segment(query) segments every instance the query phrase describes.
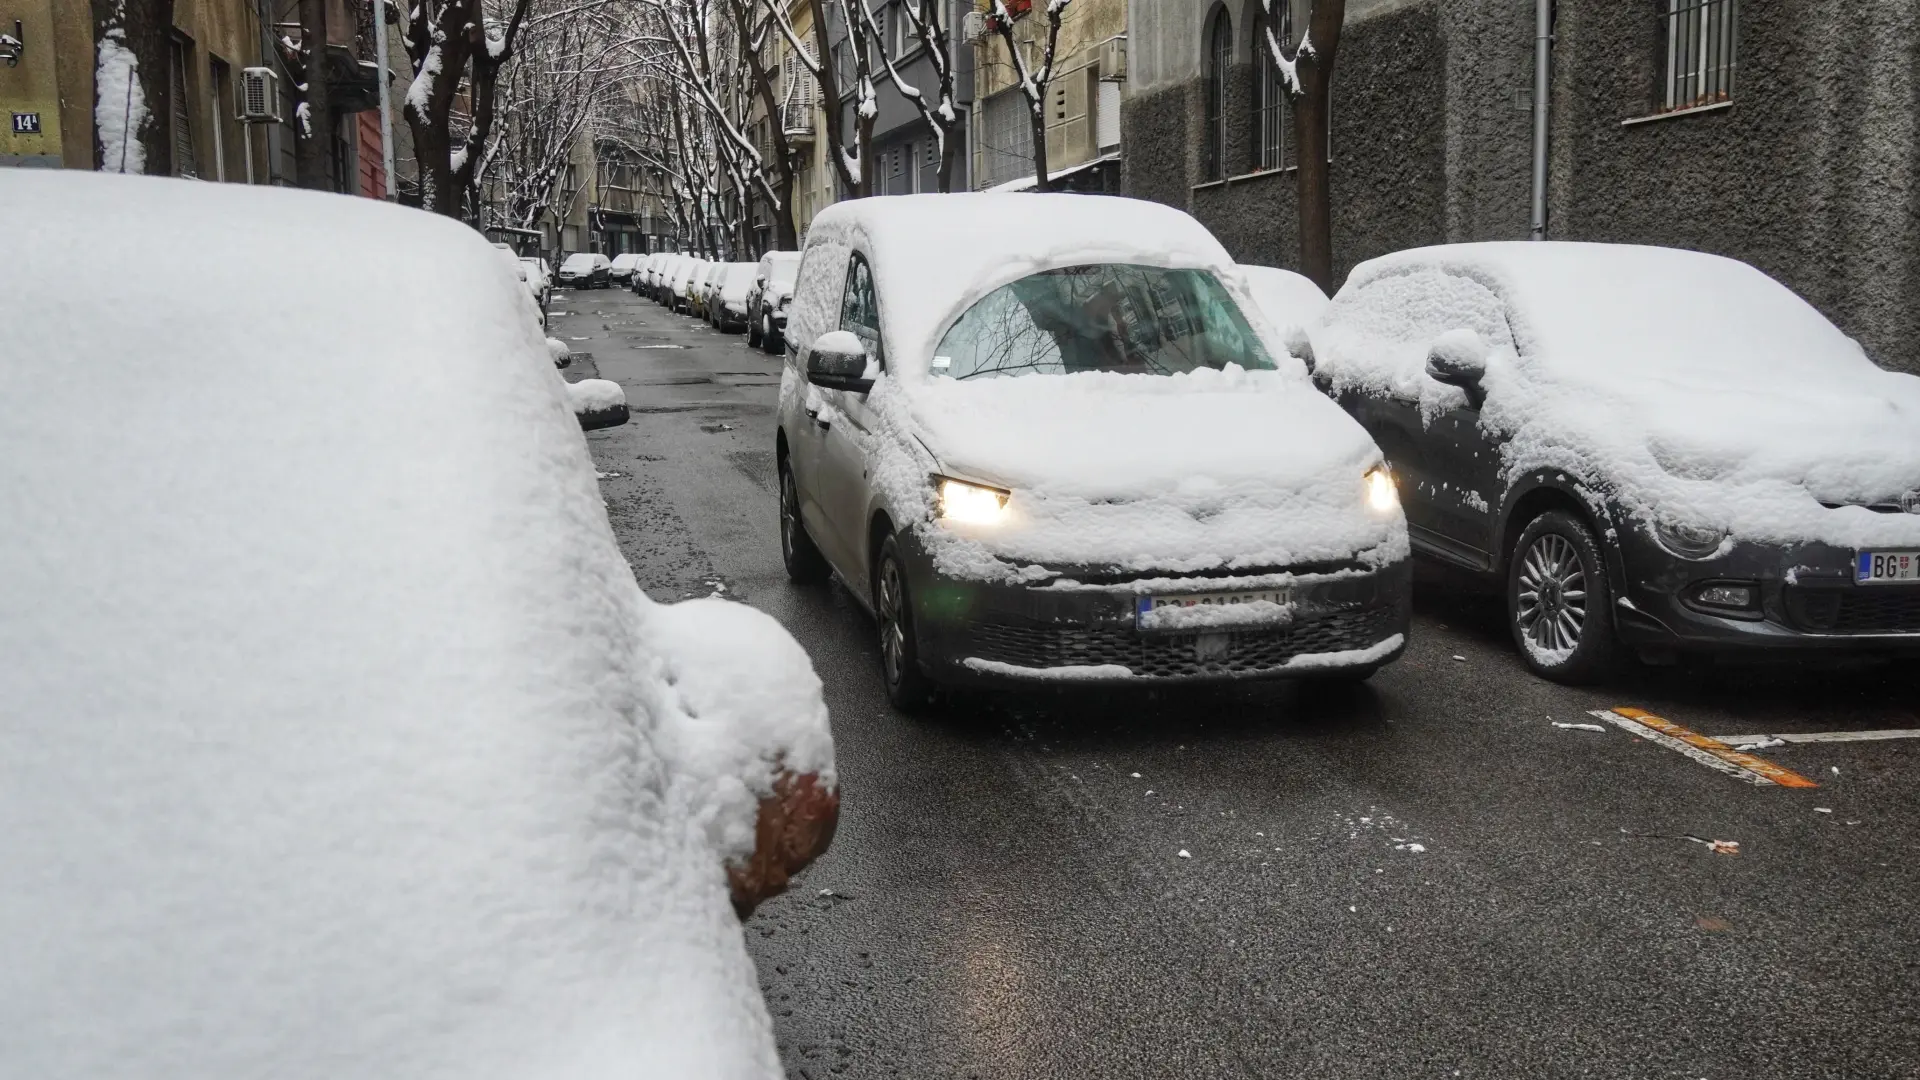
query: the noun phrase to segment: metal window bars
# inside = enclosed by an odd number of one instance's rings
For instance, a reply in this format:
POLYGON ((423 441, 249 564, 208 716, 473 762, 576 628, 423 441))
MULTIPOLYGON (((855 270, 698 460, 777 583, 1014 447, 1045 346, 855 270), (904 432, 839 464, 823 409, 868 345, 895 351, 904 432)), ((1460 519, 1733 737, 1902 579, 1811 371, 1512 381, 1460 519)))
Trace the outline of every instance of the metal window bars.
MULTIPOLYGON (((1284 169, 1291 154, 1292 132, 1291 104, 1288 92, 1268 39, 1265 16, 1254 23, 1253 48, 1256 56, 1255 103, 1256 137, 1253 166, 1257 171, 1284 169)), ((1291 4, 1281 4, 1277 38, 1291 47, 1293 42, 1291 4)))
POLYGON ((1671 112, 1730 101, 1736 64, 1737 24, 1737 0, 1657 0, 1665 26, 1666 48, 1666 74, 1660 111, 1671 112))

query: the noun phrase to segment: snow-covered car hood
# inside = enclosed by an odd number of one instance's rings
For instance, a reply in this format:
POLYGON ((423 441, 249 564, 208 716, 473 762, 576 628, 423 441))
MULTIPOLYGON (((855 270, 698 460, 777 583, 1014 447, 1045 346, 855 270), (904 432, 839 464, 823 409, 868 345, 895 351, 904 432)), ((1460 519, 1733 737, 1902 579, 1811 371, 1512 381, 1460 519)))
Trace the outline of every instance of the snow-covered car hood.
POLYGON ((0 169, 0 234, 32 256, 0 260, 0 483, 0 703, 0 956, 0 1076, 312 1080, 468 1077, 780 1077, 770 1022, 716 852, 751 843, 754 788, 742 762, 831 770, 825 712, 803 650, 767 617, 742 605, 660 606, 642 594, 611 532, 585 442, 514 277, 475 231, 438 215, 313 192, 82 172, 0 169), (287 305, 284 277, 259 272, 291 250, 303 253, 303 302, 287 305), (89 253, 109 243, 130 273, 103 295, 89 253), (810 732, 783 748, 750 746, 770 719, 810 732), (113 403, 112 439, 85 422, 113 403), (358 337, 343 349, 339 312, 351 310, 358 337))
MULTIPOLYGON (((1402 515, 1369 511, 1364 503, 1363 476, 1382 456, 1363 429, 1296 372, 1230 369, 1168 376, 1086 373, 961 381, 933 379, 915 383, 903 393, 876 392, 880 411, 901 420, 944 474, 1009 489, 1008 518, 992 528, 931 523, 926 531, 944 570, 957 576, 995 576, 1012 564, 1173 571, 1277 567, 1352 560, 1392 561, 1407 552, 1402 515)), ((892 480, 926 491, 926 472, 908 465, 892 480)))

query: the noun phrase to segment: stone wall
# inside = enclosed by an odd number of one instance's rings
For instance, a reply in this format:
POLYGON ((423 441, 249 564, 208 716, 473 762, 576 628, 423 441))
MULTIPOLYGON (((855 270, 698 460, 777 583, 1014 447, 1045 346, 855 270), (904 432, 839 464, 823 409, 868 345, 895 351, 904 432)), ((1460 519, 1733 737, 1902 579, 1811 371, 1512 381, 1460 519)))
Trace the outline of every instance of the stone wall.
MULTIPOLYGON (((1715 252, 1751 262, 1796 290, 1862 343, 1883 366, 1920 372, 1920 31, 1920 4, 1803 7, 1755 2, 1741 4, 1734 104, 1724 109, 1621 125, 1651 113, 1662 71, 1661 25, 1649 5, 1600 0, 1560 0, 1553 83, 1548 225, 1550 238, 1660 244, 1715 252)), ((1365 258, 1422 244, 1526 238, 1529 230, 1533 0, 1350 0, 1334 76, 1331 145, 1336 280, 1365 258)), ((1138 59, 1123 107, 1124 193, 1187 208, 1242 261, 1293 267, 1297 262, 1294 173, 1247 174, 1252 117, 1251 1, 1208 7, 1185 0, 1133 0, 1131 54, 1138 59), (1234 19, 1236 47, 1224 126, 1229 180, 1203 184, 1202 35, 1221 9, 1234 19)))

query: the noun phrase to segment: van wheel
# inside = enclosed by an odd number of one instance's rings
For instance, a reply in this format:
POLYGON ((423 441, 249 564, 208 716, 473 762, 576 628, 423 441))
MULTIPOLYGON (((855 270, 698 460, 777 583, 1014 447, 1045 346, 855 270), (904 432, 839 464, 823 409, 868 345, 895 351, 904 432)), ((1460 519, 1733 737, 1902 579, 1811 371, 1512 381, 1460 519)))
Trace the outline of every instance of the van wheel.
POLYGON ((782 459, 779 470, 781 547, 785 569, 791 581, 798 584, 817 584, 826 580, 830 573, 828 565, 807 532, 801 515, 795 482, 786 462, 782 459))
POLYGON ((1602 550, 1588 526, 1572 514, 1554 509, 1538 516, 1524 529, 1509 559, 1507 601, 1510 627, 1526 665, 1537 674, 1559 683, 1580 684, 1596 681, 1611 671, 1618 650, 1612 615, 1612 600, 1602 550))
POLYGON ((890 703, 898 710, 910 713, 923 711, 932 703, 934 685, 921 668, 907 574, 894 536, 888 535, 882 543, 874 568, 872 585, 876 620, 879 632, 883 679, 890 703))
POLYGON ((760 347, 761 341, 760 322, 756 319, 747 319, 745 327, 749 347, 760 347))

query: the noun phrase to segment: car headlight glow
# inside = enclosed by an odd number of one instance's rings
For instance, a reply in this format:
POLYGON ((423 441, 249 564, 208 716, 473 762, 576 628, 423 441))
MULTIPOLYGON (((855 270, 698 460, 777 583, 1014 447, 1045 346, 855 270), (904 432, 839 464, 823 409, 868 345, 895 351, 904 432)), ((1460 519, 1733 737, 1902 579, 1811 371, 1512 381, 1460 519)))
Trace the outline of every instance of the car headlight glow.
POLYGON ((1002 519, 1010 492, 954 479, 941 477, 939 481, 939 516, 944 520, 974 524, 996 524, 1002 519))
POLYGON ((1658 520, 1654 525, 1653 532, 1660 545, 1672 554, 1688 560, 1703 560, 1718 553, 1726 536, 1723 530, 1687 524, 1677 524, 1658 520))
POLYGON ((1367 472, 1365 479, 1367 505, 1374 511, 1384 513, 1392 511, 1399 507, 1397 487, 1390 473, 1383 467, 1377 467, 1367 472))

